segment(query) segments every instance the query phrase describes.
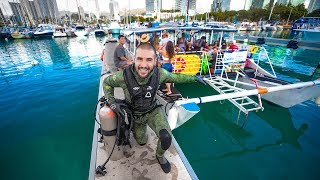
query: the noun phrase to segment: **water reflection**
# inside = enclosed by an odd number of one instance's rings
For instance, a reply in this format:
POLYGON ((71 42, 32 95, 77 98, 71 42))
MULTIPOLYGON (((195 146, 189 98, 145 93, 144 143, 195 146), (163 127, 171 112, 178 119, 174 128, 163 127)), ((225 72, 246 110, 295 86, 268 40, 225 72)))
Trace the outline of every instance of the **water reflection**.
POLYGON ((71 57, 70 59, 68 48, 69 44, 69 39, 65 38, 57 38, 50 41, 50 49, 49 54, 50 52, 50 58, 53 64, 53 68, 54 70, 63 69, 68 69, 72 68, 72 65, 70 61, 71 57))
MULTIPOLYGON (((235 142, 239 146, 236 151, 232 151, 212 156, 213 155, 203 156, 192 161, 197 162, 208 161, 221 159, 233 157, 240 157, 247 154, 255 152, 259 152, 268 148, 272 147, 276 147, 280 148, 284 145, 287 144, 299 150, 302 150, 302 147, 298 139, 308 130, 309 125, 306 123, 301 124, 299 127, 295 127, 292 121, 291 115, 288 109, 280 107, 264 102, 265 110, 261 112, 255 113, 261 118, 258 120, 262 120, 268 124, 272 128, 278 131, 281 137, 271 140, 275 142, 269 143, 265 143, 258 145, 254 147, 250 147, 250 144, 246 144, 243 140, 254 137, 254 135, 244 129, 236 128, 234 124, 226 123, 227 121, 224 119, 217 118, 218 120, 208 122, 209 126, 217 127, 223 130, 228 136, 232 137, 233 142, 235 142)), ((218 110, 225 117, 227 112, 230 116, 230 111, 225 109, 225 107, 223 107, 218 110)), ((265 137, 268 139, 273 136, 269 134, 269 137, 265 137)), ((204 111, 208 111, 207 109, 204 111)), ((265 135, 268 136, 268 134, 265 135)))
POLYGON ((268 123, 271 127, 279 131, 281 135, 281 138, 276 142, 280 144, 283 143, 289 144, 298 149, 301 149, 301 146, 298 140, 305 132, 308 128, 308 124, 306 123, 301 124, 300 126, 296 128, 293 123, 291 116, 291 115, 288 109, 276 106, 266 102, 264 103, 265 109, 265 110, 256 114, 263 120, 268 123))

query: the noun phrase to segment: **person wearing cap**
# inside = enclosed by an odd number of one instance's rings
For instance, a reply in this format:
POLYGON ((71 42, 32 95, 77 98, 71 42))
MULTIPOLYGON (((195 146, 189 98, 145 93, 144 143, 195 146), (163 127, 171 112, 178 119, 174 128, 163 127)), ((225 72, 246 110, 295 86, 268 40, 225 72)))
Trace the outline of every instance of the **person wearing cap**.
POLYGON ((122 71, 118 71, 107 77, 103 81, 103 88, 106 100, 112 110, 117 114, 122 112, 121 106, 117 102, 114 97, 114 87, 120 87, 124 90, 125 101, 130 108, 133 114, 133 118, 132 120, 133 124, 132 129, 133 135, 137 143, 142 146, 148 143, 147 129, 147 125, 152 129, 158 138, 157 147, 155 154, 155 156, 161 168, 165 173, 169 173, 171 170, 171 165, 164 155, 171 145, 172 139, 172 134, 171 129, 162 109, 157 104, 156 95, 157 91, 162 83, 189 83, 196 82, 205 83, 201 77, 197 76, 192 76, 184 74, 177 74, 171 73, 162 68, 157 67, 157 57, 155 48, 149 43, 141 43, 136 50, 134 58, 134 63, 130 65, 122 71))
POLYGON ((118 37, 119 41, 119 45, 116 48, 114 52, 114 62, 115 66, 118 70, 122 70, 123 69, 131 64, 132 64, 132 62, 128 57, 126 54, 125 50, 124 45, 126 42, 126 40, 124 36, 123 35, 119 35, 118 37))

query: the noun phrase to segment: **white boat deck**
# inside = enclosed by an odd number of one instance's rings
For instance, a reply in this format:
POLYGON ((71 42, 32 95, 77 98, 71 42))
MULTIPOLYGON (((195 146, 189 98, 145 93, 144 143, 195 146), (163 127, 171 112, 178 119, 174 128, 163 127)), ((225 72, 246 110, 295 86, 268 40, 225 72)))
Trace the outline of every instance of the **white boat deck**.
MULTIPOLYGON (((148 143, 144 146, 139 146, 131 135, 131 140, 132 148, 128 148, 127 152, 121 159, 114 161, 110 161, 107 163, 105 171, 107 172, 105 176, 97 175, 95 173, 95 168, 98 166, 103 164, 109 156, 103 143, 97 143, 100 137, 97 133, 98 125, 95 124, 94 134, 92 147, 90 169, 88 180, 98 179, 96 180, 110 179, 115 179, 119 180, 130 179, 152 179, 156 180, 169 179, 198 179, 175 139, 173 137, 173 142, 170 148, 166 151, 165 156, 171 164, 171 172, 167 174, 163 172, 155 157, 156 148, 158 139, 153 131, 148 127, 147 134, 148 132, 148 143)), ((114 71, 113 58, 113 53, 117 43, 107 43, 105 48, 104 63, 102 70, 102 74, 108 71, 114 71)), ((99 97, 103 96, 102 83, 103 79, 111 74, 108 73, 101 77, 99 91, 99 97)), ((122 89, 115 89, 115 97, 123 99, 124 97, 122 89)))

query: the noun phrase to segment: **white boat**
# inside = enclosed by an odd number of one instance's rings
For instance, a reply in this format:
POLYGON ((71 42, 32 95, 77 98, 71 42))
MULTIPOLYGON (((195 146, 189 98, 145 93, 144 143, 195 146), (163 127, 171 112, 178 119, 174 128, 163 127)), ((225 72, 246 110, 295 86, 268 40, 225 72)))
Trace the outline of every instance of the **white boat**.
POLYGON ((295 31, 302 32, 302 40, 313 41, 319 42, 320 40, 320 27, 315 27, 317 28, 309 29, 294 29, 295 31))
POLYGON ((39 24, 37 29, 34 33, 34 37, 40 38, 43 37, 52 37, 54 32, 52 26, 53 25, 45 24, 39 24))
POLYGON ((265 24, 263 27, 263 30, 270 31, 276 31, 277 29, 278 28, 274 25, 269 24, 265 24))
MULTIPOLYGON (((273 70, 272 74, 262 68, 251 59, 246 60, 248 52, 260 53, 259 58, 264 55, 268 57, 266 50, 262 47, 246 45, 238 45, 242 50, 234 52, 224 52, 224 55, 220 54, 217 59, 214 72, 209 76, 226 82, 223 84, 230 83, 235 83, 234 87, 238 87, 237 91, 245 91, 257 88, 250 78, 254 78, 260 86, 268 88, 273 87, 280 87, 288 85, 289 87, 293 87, 294 90, 281 91, 262 95, 262 98, 273 103, 286 108, 296 105, 311 98, 315 98, 320 96, 320 88, 316 86, 297 89, 294 88, 294 84, 278 79, 273 70), (233 67, 242 67, 235 70, 233 67), (300 98, 291 98, 296 96, 300 98)), ((161 32, 164 30, 170 31, 176 34, 183 30, 185 33, 192 32, 195 36, 202 31, 209 32, 208 34, 213 35, 213 31, 217 31, 219 28, 197 27, 178 27, 174 28, 169 28, 150 29, 140 30, 125 30, 124 33, 130 41, 134 43, 134 38, 130 37, 137 35, 135 34, 161 32)), ((192 72, 187 68, 177 71, 177 72, 189 74, 196 74, 201 72, 200 63, 204 63, 202 59, 198 59, 196 64, 192 67, 198 67, 199 72, 193 72, 198 68, 193 68, 192 72)), ((135 49, 135 45, 133 44, 128 46, 131 53, 133 53, 135 49)), ((220 35, 220 40, 222 39, 223 31, 220 35)), ((212 42, 211 37, 209 37, 209 42, 212 42)), ((271 62, 269 62, 270 63, 272 71, 273 69, 271 62)), ((193 56, 195 60, 197 55, 193 56)), ((172 42, 176 42, 175 38, 172 42)), ((256 61, 260 62, 260 58, 256 61)), ((219 90, 219 87, 214 89, 219 90)), ((218 92, 222 93, 223 91, 218 92)))
POLYGON ((85 26, 81 25, 79 25, 75 27, 75 31, 74 32, 77 37, 81 37, 90 35, 90 31, 88 31, 88 30, 85 26))
POLYGON ((113 21, 110 23, 109 30, 110 30, 112 34, 120 34, 121 27, 120 26, 118 22, 119 21, 113 21))
POLYGON ((54 37, 67 37, 66 29, 63 27, 56 27, 53 34, 54 37))

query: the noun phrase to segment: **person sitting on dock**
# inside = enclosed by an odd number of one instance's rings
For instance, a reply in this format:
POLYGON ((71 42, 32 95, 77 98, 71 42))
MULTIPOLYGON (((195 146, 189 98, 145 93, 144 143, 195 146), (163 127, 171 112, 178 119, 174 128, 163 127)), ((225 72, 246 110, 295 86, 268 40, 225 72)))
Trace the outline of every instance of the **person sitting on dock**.
POLYGON ((118 105, 114 97, 114 87, 120 87, 123 89, 125 97, 125 101, 129 106, 132 111, 134 117, 132 131, 135 139, 139 145, 146 145, 148 138, 147 133, 147 125, 154 131, 158 138, 158 141, 156 153, 156 158, 164 172, 168 174, 171 170, 171 165, 168 160, 164 157, 164 153, 169 149, 172 141, 172 132, 163 112, 156 101, 156 93, 161 83, 184 83, 199 82, 205 84, 202 78, 183 74, 174 74, 156 66, 157 62, 157 57, 155 48, 149 43, 141 43, 137 48, 135 53, 134 62, 122 71, 118 71, 104 79, 103 84, 104 94, 111 109, 117 114, 117 112, 121 112, 120 105, 118 105))
POLYGON ((114 63, 118 70, 122 70, 123 69, 133 63, 132 62, 126 55, 126 52, 124 46, 124 45, 126 42, 126 40, 124 36, 123 35, 119 35, 118 37, 119 41, 119 45, 116 48, 114 52, 114 63))

